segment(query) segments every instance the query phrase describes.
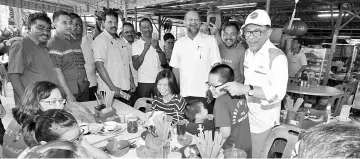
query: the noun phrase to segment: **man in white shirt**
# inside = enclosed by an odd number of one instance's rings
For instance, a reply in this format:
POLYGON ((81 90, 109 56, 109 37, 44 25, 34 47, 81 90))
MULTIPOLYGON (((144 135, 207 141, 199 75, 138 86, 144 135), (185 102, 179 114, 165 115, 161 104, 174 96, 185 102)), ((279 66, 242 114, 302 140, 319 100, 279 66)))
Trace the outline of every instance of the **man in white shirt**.
POLYGON ((166 57, 164 52, 160 49, 158 40, 153 39, 152 35, 153 31, 153 27, 151 22, 148 18, 144 18, 139 21, 140 30, 143 36, 139 40, 135 41, 132 45, 132 53, 133 67, 137 70, 138 74, 138 85, 136 89, 136 94, 137 98, 147 97, 150 98, 154 94, 153 91, 154 85, 157 75, 162 69, 161 65, 166 63, 166 57))
POLYGON ((206 83, 208 78, 208 75, 212 67, 216 64, 221 63, 221 60, 218 45, 214 37, 209 35, 204 34, 199 32, 201 23, 198 13, 194 11, 190 11, 185 14, 184 24, 187 30, 186 36, 180 39, 175 43, 170 63, 170 66, 173 67, 173 71, 177 79, 180 84, 181 94, 187 102, 194 99, 198 99, 202 101, 211 114, 214 106, 209 106, 206 98, 206 93, 209 87, 206 83))
POLYGON ((245 80, 244 84, 233 82, 227 83, 217 89, 225 89, 233 96, 246 95, 249 111, 249 115, 250 129, 252 137, 252 158, 259 158, 263 150, 263 146, 270 133, 272 128, 279 123, 281 104, 281 102, 286 92, 288 77, 288 66, 287 59, 283 52, 272 44, 269 39, 272 31, 270 18, 266 11, 258 9, 251 13, 247 18, 244 25, 242 27, 246 41, 249 46, 245 53, 244 68, 244 72, 245 80))
POLYGON ((291 48, 291 52, 289 52, 287 56, 289 63, 288 61, 289 67, 289 76, 298 78, 301 77, 301 73, 306 69, 307 64, 306 55, 301 50, 301 44, 300 44, 298 39, 293 39, 291 48))
POLYGON ((100 76, 98 89, 101 91, 105 91, 110 90, 115 92, 115 97, 121 97, 118 99, 128 104, 131 101, 128 101, 130 97, 128 92, 135 87, 131 73, 130 65, 132 65, 132 61, 129 55, 126 42, 117 35, 118 18, 118 14, 112 10, 106 10, 103 16, 103 23, 104 29, 102 33, 96 37, 96 38, 93 42, 92 47, 94 54, 96 68, 100 76))

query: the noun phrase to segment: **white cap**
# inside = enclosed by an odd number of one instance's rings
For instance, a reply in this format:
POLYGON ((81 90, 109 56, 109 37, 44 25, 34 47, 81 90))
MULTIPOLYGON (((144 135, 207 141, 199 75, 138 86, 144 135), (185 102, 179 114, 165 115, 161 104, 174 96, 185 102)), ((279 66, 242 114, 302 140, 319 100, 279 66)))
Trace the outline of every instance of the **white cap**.
POLYGON ((254 24, 263 26, 267 25, 271 26, 271 20, 268 14, 265 10, 258 9, 249 14, 245 21, 245 24, 240 28, 244 28, 246 25, 250 24, 254 24))

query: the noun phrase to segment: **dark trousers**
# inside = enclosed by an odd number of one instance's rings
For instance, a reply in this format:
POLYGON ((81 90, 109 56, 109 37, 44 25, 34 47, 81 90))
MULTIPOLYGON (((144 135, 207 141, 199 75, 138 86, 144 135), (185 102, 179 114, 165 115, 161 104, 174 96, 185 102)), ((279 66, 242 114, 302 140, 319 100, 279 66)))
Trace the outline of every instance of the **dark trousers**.
POLYGON ((95 101, 96 99, 95 93, 97 92, 98 87, 97 86, 93 86, 89 88, 89 101, 95 101))
POLYGON ((184 97, 184 98, 187 103, 193 100, 199 100, 203 103, 205 108, 207 109, 209 114, 213 114, 213 107, 214 107, 213 103, 208 104, 207 101, 208 100, 204 97, 200 97, 188 96, 189 97, 184 97))
POLYGON ((89 87, 86 87, 83 91, 83 92, 75 94, 74 93, 74 97, 75 97, 77 102, 84 102, 89 101, 89 87))
POLYGON ((132 92, 131 93, 128 89, 127 91, 125 90, 121 90, 124 92, 130 95, 130 99, 128 99, 128 100, 121 97, 113 97, 116 99, 128 105, 133 107, 135 103, 136 98, 136 94, 132 92))
POLYGON ((142 98, 144 97, 151 98, 152 95, 154 95, 154 83, 138 83, 138 85, 136 89, 136 94, 137 98, 142 98))

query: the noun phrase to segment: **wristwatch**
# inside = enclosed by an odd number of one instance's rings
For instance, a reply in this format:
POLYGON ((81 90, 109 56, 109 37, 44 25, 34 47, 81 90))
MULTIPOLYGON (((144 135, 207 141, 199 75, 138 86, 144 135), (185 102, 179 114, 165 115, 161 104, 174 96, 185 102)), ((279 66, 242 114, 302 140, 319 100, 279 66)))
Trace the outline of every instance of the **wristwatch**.
POLYGON ((249 96, 253 96, 255 92, 254 89, 254 87, 250 85, 249 84, 250 89, 248 93, 249 96))

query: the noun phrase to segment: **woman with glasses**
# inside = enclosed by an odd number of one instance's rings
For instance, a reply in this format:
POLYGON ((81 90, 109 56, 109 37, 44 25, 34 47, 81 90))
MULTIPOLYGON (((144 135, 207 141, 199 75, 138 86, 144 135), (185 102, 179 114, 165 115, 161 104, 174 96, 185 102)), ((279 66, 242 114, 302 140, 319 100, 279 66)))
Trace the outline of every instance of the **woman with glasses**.
POLYGON ((43 145, 49 142, 58 141, 69 141, 78 144, 83 148, 94 158, 110 158, 105 152, 101 150, 90 145, 86 140, 82 140, 82 136, 84 132, 84 129, 81 129, 77 123, 77 122, 73 115, 66 111, 57 109, 51 109, 41 113, 33 119, 35 120, 29 120, 23 127, 22 131, 25 137, 25 142, 30 146, 20 154, 18 158, 23 158, 28 154, 37 150, 39 146, 43 145))
POLYGON ((62 96, 59 89, 57 85, 47 81, 40 81, 32 84, 27 87, 21 100, 19 105, 13 109, 13 116, 15 120, 11 121, 6 131, 4 136, 3 151, 3 157, 8 158, 16 158, 24 149, 28 147, 24 141, 24 138, 21 132, 21 127, 26 121, 33 120, 35 116, 46 110, 51 109, 63 109, 66 101, 62 96))

